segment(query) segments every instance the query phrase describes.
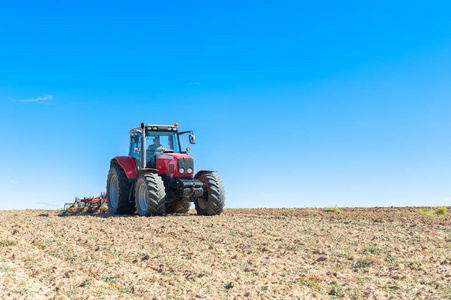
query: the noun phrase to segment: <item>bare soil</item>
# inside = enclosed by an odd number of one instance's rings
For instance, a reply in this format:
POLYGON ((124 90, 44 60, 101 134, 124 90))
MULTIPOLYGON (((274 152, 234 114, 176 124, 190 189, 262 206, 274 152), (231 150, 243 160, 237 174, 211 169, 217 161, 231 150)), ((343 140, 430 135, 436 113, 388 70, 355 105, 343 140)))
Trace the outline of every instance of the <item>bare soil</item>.
POLYGON ((222 215, 211 217, 198 217, 192 209, 188 214, 149 218, 136 216, 110 216, 105 210, 86 209, 81 210, 57 211, 32 210, 14 211, 0 211, 0 299, 163 299, 276 298, 327 299, 331 298, 356 299, 451 299, 451 217, 418 214, 419 208, 340 208, 342 212, 326 212, 321 209, 226 209, 222 215))

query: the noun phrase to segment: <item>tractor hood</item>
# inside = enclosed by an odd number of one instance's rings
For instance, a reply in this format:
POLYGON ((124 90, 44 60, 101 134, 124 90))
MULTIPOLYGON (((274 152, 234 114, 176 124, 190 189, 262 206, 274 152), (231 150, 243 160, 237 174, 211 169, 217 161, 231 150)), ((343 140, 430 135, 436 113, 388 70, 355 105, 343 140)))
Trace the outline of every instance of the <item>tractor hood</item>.
POLYGON ((193 158, 189 156, 190 155, 175 153, 161 153, 156 155, 156 159, 174 159, 187 158, 193 158))
POLYGON ((156 154, 156 162, 155 166, 159 174, 165 175, 169 177, 193 177, 194 173, 194 164, 193 160, 190 156, 185 154, 171 153, 156 154))

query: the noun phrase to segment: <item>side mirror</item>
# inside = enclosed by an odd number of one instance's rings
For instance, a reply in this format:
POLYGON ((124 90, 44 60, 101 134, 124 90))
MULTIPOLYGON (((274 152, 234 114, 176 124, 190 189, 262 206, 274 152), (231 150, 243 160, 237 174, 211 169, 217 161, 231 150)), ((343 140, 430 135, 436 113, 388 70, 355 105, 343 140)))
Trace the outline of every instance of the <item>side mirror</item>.
POLYGON ((195 139, 195 135, 194 134, 190 134, 192 135, 189 135, 189 140, 190 144, 195 144, 196 143, 195 139))

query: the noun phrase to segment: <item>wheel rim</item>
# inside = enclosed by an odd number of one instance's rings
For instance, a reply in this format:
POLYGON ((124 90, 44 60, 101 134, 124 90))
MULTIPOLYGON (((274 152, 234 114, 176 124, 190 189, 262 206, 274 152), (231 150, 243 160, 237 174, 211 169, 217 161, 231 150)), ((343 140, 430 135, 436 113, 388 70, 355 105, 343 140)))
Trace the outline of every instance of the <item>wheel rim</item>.
POLYGON ((142 211, 146 211, 147 207, 147 202, 148 204, 147 197, 147 189, 145 185, 143 184, 141 184, 139 188, 138 197, 138 202, 139 206, 142 211))
POLYGON ((110 184, 109 198, 108 200, 110 203, 112 207, 116 207, 116 206, 118 202, 118 196, 119 184, 118 179, 116 175, 114 175, 111 177, 110 184))
POLYGON ((198 198, 198 204, 200 208, 204 210, 205 209, 206 209, 208 205, 208 201, 206 199, 202 198, 198 198))

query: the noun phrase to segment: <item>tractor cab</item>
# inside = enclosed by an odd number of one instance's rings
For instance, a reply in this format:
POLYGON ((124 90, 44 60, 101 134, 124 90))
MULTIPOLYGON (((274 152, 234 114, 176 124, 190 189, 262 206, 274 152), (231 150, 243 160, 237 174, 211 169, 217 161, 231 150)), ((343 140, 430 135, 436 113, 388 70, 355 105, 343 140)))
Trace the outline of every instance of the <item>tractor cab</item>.
MULTIPOLYGON (((155 168, 155 159, 157 154, 170 153, 181 153, 180 143, 179 139, 178 126, 148 125, 145 130, 146 142, 145 140, 146 150, 146 167, 155 168)), ((133 159, 138 170, 141 165, 141 148, 143 144, 141 140, 142 138, 142 129, 139 127, 131 130, 130 133, 130 147, 129 154, 133 159)))

